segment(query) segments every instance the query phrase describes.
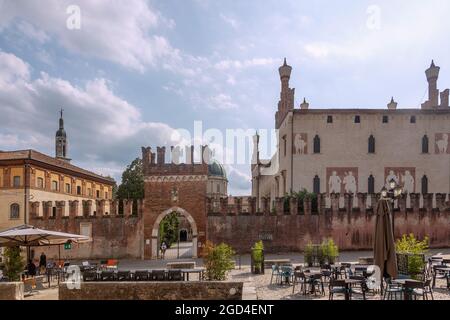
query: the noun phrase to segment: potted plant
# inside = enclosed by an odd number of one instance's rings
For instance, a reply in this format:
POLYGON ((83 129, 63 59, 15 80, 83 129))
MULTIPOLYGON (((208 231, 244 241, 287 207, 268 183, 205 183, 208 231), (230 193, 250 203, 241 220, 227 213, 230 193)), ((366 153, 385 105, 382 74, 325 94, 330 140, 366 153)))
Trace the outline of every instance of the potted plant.
POLYGON ((264 256, 264 246, 262 241, 260 240, 254 244, 254 246, 252 249, 252 258, 254 269, 254 273, 256 274, 260 274, 262 270, 262 268, 264 268, 263 264, 264 256))

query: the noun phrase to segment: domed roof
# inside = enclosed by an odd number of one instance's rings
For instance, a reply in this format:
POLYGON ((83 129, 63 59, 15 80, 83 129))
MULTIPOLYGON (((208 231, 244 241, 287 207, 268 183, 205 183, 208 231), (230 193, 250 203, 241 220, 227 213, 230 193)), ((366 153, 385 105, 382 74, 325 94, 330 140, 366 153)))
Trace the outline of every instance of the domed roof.
POLYGON ((208 166, 208 175, 210 176, 214 176, 221 177, 226 179, 226 171, 224 167, 220 163, 215 160, 212 160, 210 164, 208 166))

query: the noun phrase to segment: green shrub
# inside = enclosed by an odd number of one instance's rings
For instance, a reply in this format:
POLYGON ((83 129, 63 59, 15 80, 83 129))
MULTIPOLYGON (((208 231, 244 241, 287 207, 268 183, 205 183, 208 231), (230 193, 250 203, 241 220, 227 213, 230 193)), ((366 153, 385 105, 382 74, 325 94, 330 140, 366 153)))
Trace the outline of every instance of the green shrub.
POLYGON ((252 258, 255 268, 255 273, 260 273, 261 269, 263 266, 261 265, 263 261, 264 255, 264 248, 263 241, 261 240, 257 242, 256 242, 253 247, 252 250, 252 258))
POLYGON ((206 273, 205 273, 207 280, 213 281, 216 280, 226 280, 227 273, 234 268, 234 262, 233 257, 235 254, 234 250, 228 245, 224 243, 218 245, 214 245, 211 241, 207 241, 204 250, 203 255, 204 265, 206 269, 206 273))
POLYGON ((411 233, 412 234, 407 235, 403 235, 402 238, 396 241, 396 250, 398 254, 403 254, 408 256, 408 267, 407 265, 409 275, 414 279, 416 278, 419 279, 423 272, 425 267, 426 263, 423 256, 428 250, 429 246, 429 239, 427 236, 421 241, 415 238, 415 235, 411 233))
POLYGON ((172 244, 177 242, 178 241, 179 231, 179 217, 178 213, 174 211, 169 214, 165 217, 162 220, 159 227, 159 235, 161 244, 164 240, 165 241, 169 249, 172 245, 172 244))
POLYGON ((330 264, 335 264, 336 260, 339 255, 339 251, 338 246, 337 246, 332 238, 328 238, 323 241, 321 245, 322 252, 323 258, 326 261, 330 264))
POLYGON ((306 246, 304 250, 304 261, 307 266, 312 266, 313 264, 313 251, 314 251, 312 242, 310 241, 306 246))
POLYGON ((21 255, 21 251, 19 247, 11 247, 5 249, 4 255, 5 259, 5 268, 4 273, 10 281, 20 281, 20 275, 23 271, 25 267, 25 264, 21 255))

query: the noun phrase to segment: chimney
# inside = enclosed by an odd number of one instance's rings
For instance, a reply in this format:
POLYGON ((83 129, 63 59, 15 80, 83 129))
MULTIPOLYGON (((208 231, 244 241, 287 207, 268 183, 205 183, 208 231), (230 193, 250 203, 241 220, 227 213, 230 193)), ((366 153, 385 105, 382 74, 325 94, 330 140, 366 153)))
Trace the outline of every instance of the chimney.
POLYGON ((440 107, 443 108, 448 108, 449 106, 449 96, 450 90, 448 89, 447 89, 440 93, 441 104, 440 107))
POLYGON ((397 108, 398 103, 394 101, 394 98, 392 97, 390 102, 387 106, 389 110, 396 110, 397 108))
POLYGON ((157 164, 159 165, 163 165, 165 162, 165 147, 157 147, 157 164))
POLYGON ((301 111, 302 110, 306 110, 309 109, 309 104, 306 100, 306 98, 304 98, 303 102, 300 106, 301 111))
POLYGON ((144 167, 148 166, 151 162, 151 147, 143 147, 141 148, 142 152, 142 159, 143 165, 144 167))

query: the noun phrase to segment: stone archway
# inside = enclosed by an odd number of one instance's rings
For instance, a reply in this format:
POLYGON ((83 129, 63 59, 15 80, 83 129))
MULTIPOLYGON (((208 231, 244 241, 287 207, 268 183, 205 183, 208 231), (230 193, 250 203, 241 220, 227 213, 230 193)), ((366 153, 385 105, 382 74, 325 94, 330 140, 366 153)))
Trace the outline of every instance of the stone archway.
POLYGON ((177 212, 186 218, 190 224, 192 229, 192 241, 193 245, 192 258, 197 258, 198 254, 198 234, 197 227, 196 223, 191 214, 190 214, 185 210, 176 206, 166 210, 159 215, 153 225, 152 233, 151 246, 151 255, 154 260, 158 255, 158 239, 159 227, 162 220, 168 215, 173 212, 177 212))

